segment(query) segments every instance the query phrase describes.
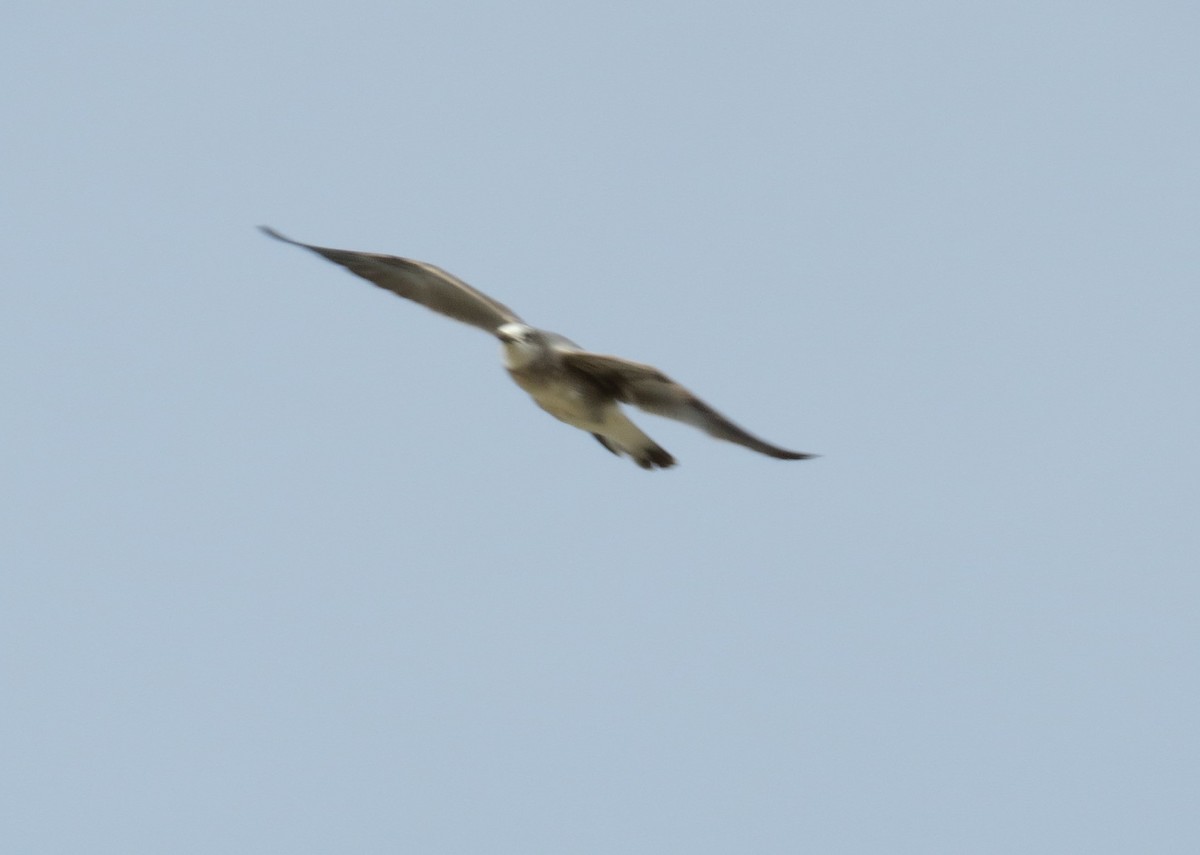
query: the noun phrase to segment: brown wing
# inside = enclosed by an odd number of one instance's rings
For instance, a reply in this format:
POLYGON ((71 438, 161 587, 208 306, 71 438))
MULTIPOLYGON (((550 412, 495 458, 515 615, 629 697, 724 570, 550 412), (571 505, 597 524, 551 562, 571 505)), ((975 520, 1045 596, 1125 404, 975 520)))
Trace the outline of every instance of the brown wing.
POLYGON ((715 438, 730 441, 775 458, 792 460, 807 459, 816 456, 783 449, 761 440, 735 424, 654 367, 610 356, 583 351, 561 353, 566 365, 587 375, 620 401, 631 404, 647 412, 678 420, 699 428, 715 438))
POLYGON ((380 254, 333 249, 306 244, 290 239, 267 227, 261 226, 262 231, 273 238, 314 252, 378 286, 444 315, 491 332, 503 324, 522 320, 512 310, 438 267, 410 259, 380 254))

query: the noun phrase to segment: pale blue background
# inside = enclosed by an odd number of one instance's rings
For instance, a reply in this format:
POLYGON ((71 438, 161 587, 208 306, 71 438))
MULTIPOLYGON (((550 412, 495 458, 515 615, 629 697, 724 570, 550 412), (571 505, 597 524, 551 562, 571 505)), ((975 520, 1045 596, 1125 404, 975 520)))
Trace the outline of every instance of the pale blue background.
POLYGON ((11 853, 1191 853, 1200 851, 1198 322, 1200 271, 1200 8, 1190 2, 299 3, 18 3, 0 14, 3 478, 0 614, 0 836, 11 853), (442 265, 542 324, 598 349, 657 364, 768 440, 825 455, 809 463, 776 462, 650 416, 642 424, 682 462, 674 472, 644 473, 535 409, 502 373, 497 344, 255 232, 259 222, 313 243, 410 255, 442 265))

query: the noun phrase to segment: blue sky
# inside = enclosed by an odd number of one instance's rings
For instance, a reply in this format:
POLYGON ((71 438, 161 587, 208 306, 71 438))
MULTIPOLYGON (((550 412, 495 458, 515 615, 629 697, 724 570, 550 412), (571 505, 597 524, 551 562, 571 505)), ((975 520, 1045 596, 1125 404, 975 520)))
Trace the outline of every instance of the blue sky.
POLYGON ((0 532, 2 835, 19 852, 193 852, 1194 853, 1200 845, 1197 390, 1200 13, 1186 3, 627 4, 321 3, 151 6, 29 3, 3 12, 0 204, 7 269, 0 340, 4 485, 0 532), (638 420, 681 464, 647 474, 537 410, 504 375, 494 340, 399 300, 254 230, 262 222, 310 243, 406 255, 436 263, 583 346, 656 364, 757 434, 822 458, 780 463, 648 415, 638 420))

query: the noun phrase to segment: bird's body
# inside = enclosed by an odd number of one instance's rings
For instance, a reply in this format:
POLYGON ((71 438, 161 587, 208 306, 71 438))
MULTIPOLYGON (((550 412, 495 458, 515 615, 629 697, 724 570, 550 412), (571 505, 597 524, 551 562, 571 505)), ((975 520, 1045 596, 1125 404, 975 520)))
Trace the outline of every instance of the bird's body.
POLYGON ((562 422, 593 434, 602 445, 617 455, 626 454, 644 468, 665 468, 674 464, 674 458, 651 439, 630 420, 600 382, 590 374, 565 367, 563 353, 580 350, 570 342, 560 337, 556 345, 539 331, 523 324, 513 323, 501 327, 497 334, 503 343, 505 367, 515 383, 527 392, 538 406, 562 422))
POLYGON ((644 469, 667 468, 676 460, 635 425, 619 405, 630 403, 643 410, 689 423, 718 438, 734 442, 778 459, 805 459, 814 456, 782 449, 749 434, 651 366, 587 351, 560 335, 528 326, 510 309, 439 268, 424 263, 393 256, 331 249, 299 243, 263 226, 263 231, 277 239, 311 250, 379 286, 440 313, 488 331, 501 340, 505 367, 514 381, 544 410, 563 422, 592 434, 605 448, 617 455, 627 455, 644 469))

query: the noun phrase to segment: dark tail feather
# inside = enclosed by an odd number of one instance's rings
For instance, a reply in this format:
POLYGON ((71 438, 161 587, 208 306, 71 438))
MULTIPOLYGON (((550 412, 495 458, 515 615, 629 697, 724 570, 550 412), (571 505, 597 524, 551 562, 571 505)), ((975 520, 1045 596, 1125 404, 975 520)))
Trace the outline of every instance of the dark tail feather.
POLYGON ((644 469, 669 468, 677 464, 674 457, 664 449, 654 443, 644 449, 635 457, 635 462, 644 469))
MULTIPOLYGON (((666 450, 652 443, 636 454, 630 453, 635 463, 643 469, 668 468, 676 465, 676 460, 666 450)), ((615 445, 602 435, 594 433, 591 435, 604 447, 615 455, 619 456, 623 453, 621 448, 615 445)))

